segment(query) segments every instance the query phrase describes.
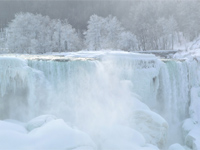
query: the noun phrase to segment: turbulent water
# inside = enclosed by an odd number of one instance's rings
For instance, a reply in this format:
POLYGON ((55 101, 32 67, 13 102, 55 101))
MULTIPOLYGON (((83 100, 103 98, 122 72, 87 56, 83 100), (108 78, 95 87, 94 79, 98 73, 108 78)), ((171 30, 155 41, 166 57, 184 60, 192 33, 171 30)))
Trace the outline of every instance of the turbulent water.
MULTIPOLYGON (((198 145, 191 139, 196 137, 190 134, 190 126, 195 126, 200 120, 197 100, 200 92, 199 86, 200 82, 200 74, 199 69, 200 65, 197 59, 191 60, 161 60, 153 55, 128 53, 122 52, 102 52, 98 53, 92 52, 80 52, 78 53, 69 53, 64 55, 50 56, 46 55, 40 56, 23 55, 11 56, 0 56, 0 119, 13 119, 26 122, 35 117, 45 114, 52 114, 58 118, 62 118, 70 127, 74 127, 90 136, 99 150, 104 149, 113 149, 112 145, 116 144, 103 141, 102 135, 108 137, 115 132, 124 132, 126 127, 133 129, 141 134, 145 139, 147 145, 142 147, 154 149, 153 146, 148 146, 149 143, 161 149, 165 149, 172 144, 177 143, 181 144, 173 147, 184 146, 180 148, 191 149, 198 149, 198 145), (112 131, 109 128, 116 129, 112 131)), ((117 146, 118 149, 124 149, 123 144, 117 146)))

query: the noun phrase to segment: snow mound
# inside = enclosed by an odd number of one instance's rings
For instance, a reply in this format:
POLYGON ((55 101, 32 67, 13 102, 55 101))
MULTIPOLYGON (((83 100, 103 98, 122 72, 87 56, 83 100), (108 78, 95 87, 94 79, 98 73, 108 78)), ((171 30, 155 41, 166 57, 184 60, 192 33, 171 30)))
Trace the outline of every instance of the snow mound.
POLYGON ((168 124, 161 116, 149 110, 144 110, 140 109, 142 110, 135 110, 134 113, 132 122, 133 124, 134 129, 135 129, 141 133, 145 138, 147 142, 157 146, 161 148, 163 147, 165 143, 167 138, 168 124))
POLYGON ((66 124, 62 119, 58 119, 49 122, 39 128, 36 128, 36 129, 29 132, 29 136, 30 136, 37 141, 37 142, 34 147, 37 149, 72 149, 80 147, 87 147, 90 149, 95 147, 94 143, 92 141, 89 136, 82 132, 77 130, 73 129, 66 124))
POLYGON ((200 142, 199 144, 200 138, 200 115, 199 117, 200 111, 199 109, 200 105, 200 88, 197 86, 191 88, 191 99, 189 111, 190 115, 191 118, 186 119, 183 124, 182 126, 185 139, 185 145, 194 150, 199 150, 200 148, 200 142))
POLYGON ((97 149, 95 145, 88 135, 78 130, 70 128, 62 119, 53 120, 55 119, 51 116, 42 116, 36 118, 29 122, 34 122, 41 125, 42 120, 48 120, 46 123, 39 127, 32 129, 29 133, 24 127, 17 124, 12 123, 4 121, 0 121, 0 150, 28 150, 33 150, 37 149, 38 150, 55 149, 64 150, 68 149, 83 150, 92 150, 97 149))
POLYGON ((196 126, 192 128, 192 129, 185 138, 185 144, 189 147, 194 150, 199 150, 200 148, 200 142, 199 144, 200 138, 200 126, 198 125, 194 125, 196 126))
POLYGON ((40 127, 45 124, 51 121, 56 119, 56 117, 52 115, 43 115, 38 117, 37 117, 29 121, 26 126, 27 130, 30 131, 36 128, 40 127))
POLYGON ((185 120, 182 126, 184 137, 186 137, 188 133, 192 130, 193 127, 194 129, 195 123, 196 122, 192 122, 194 121, 190 118, 189 118, 185 120))
POLYGON ((200 55, 200 49, 199 48, 198 49, 183 51, 179 50, 181 51, 176 51, 178 52, 174 54, 173 57, 175 59, 190 59, 188 60, 193 59, 195 59, 193 58, 198 59, 200 55))
POLYGON ((27 130, 22 126, 18 124, 10 122, 4 121, 0 121, 0 132, 1 130, 6 131, 11 131, 21 133, 25 133, 23 134, 27 133, 27 130))
POLYGON ((179 144, 178 143, 174 143, 176 144, 171 145, 168 150, 185 150, 185 148, 179 144))
POLYGON ((189 110, 190 111, 190 115, 195 122, 198 123, 200 122, 200 114, 199 116, 200 112, 200 108, 199 110, 200 106, 200 87, 195 87, 191 88, 191 102, 189 110))
POLYGON ((150 145, 147 145, 145 140, 142 134, 141 134, 137 131, 131 128, 123 126, 116 125, 114 126, 109 127, 111 128, 106 128, 102 131, 100 135, 99 135, 101 140, 100 141, 100 146, 102 150, 111 150, 115 149, 120 150, 130 150, 128 149, 137 150, 158 150, 158 148, 154 146, 150 145))

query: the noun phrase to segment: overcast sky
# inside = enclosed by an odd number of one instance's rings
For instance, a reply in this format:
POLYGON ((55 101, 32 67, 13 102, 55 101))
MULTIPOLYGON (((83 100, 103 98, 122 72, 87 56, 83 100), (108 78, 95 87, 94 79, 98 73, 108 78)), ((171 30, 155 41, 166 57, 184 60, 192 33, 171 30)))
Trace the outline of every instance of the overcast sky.
POLYGON ((105 17, 109 15, 110 14, 118 17, 119 21, 120 20, 127 16, 129 11, 131 7, 136 1, 103 0, 69 0, 57 1, 49 0, 47 1, 37 0, 32 1, 32 0, 21 1, 17 0, 11 1, 8 0, 4 1, 0 0, 0 26, 1 28, 7 26, 8 22, 9 22, 14 18, 14 14, 21 12, 24 12, 39 13, 43 15, 47 15, 51 17, 53 19, 68 19, 69 23, 73 26, 78 29, 86 29, 87 22, 92 14, 96 14, 105 17))

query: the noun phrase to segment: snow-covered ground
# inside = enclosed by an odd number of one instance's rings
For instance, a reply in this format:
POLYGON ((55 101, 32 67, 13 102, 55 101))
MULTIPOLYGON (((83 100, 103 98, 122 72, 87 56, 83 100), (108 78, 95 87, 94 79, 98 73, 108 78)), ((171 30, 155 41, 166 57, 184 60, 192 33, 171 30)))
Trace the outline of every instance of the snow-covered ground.
POLYGON ((181 150, 200 149, 199 145, 200 141, 199 113, 200 74, 199 69, 200 65, 197 59, 185 59, 179 62, 178 52, 174 56, 175 59, 162 61, 154 55, 150 54, 141 54, 118 51, 101 51, 97 52, 79 51, 81 52, 61 53, 56 53, 40 55, 0 55, 0 97, 0 150, 20 149, 55 149, 64 150, 68 149, 81 150, 111 150, 115 149, 122 150, 159 150, 157 149, 181 150))

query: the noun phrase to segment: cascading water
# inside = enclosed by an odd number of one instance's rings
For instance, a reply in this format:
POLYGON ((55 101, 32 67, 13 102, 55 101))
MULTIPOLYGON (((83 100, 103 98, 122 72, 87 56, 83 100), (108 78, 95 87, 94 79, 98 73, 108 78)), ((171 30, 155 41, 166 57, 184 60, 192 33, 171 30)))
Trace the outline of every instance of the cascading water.
MULTIPOLYGON (((69 126, 77 128, 90 136, 99 150, 103 150, 116 148, 121 149, 127 148, 138 149, 158 149, 154 145, 162 149, 174 143, 185 144, 185 136, 189 133, 189 130, 183 132, 181 127, 184 120, 190 117, 193 120, 199 121, 197 109, 193 109, 191 104, 191 88, 199 86, 199 78, 196 72, 196 68, 200 66, 197 61, 185 61, 165 60, 161 61, 153 55, 148 55, 120 52, 103 52, 99 53, 87 52, 80 52, 78 53, 70 53, 65 56, 39 56, 19 55, 14 57, 6 56, 0 57, 0 119, 16 119, 22 121, 26 121, 43 114, 52 114, 60 118, 64 119, 69 126), (135 147, 127 142, 130 139, 137 141, 137 138, 141 139, 145 138, 146 142, 135 147), (136 139, 132 138, 137 135, 136 139), (133 135, 128 133, 134 133, 133 135)), ((194 148, 191 146, 186 143, 187 147, 194 148)), ((193 90, 194 93, 199 90, 193 90)))
MULTIPOLYGON (((36 103, 41 102, 39 101, 43 98, 42 97, 37 95, 38 91, 42 92, 43 86, 45 86, 46 82, 43 75, 40 71, 33 69, 27 66, 26 61, 18 58, 12 57, 2 57, 0 60, 0 73, 1 77, 0 84, 0 99, 1 103, 0 108, 1 106, 0 113, 1 119, 13 118, 16 119, 22 120, 27 119, 33 116, 33 112, 35 112, 36 106, 37 108, 36 103), (26 114, 27 115, 22 115, 22 114, 26 114)), ((45 90, 44 93, 45 95, 45 90)))

